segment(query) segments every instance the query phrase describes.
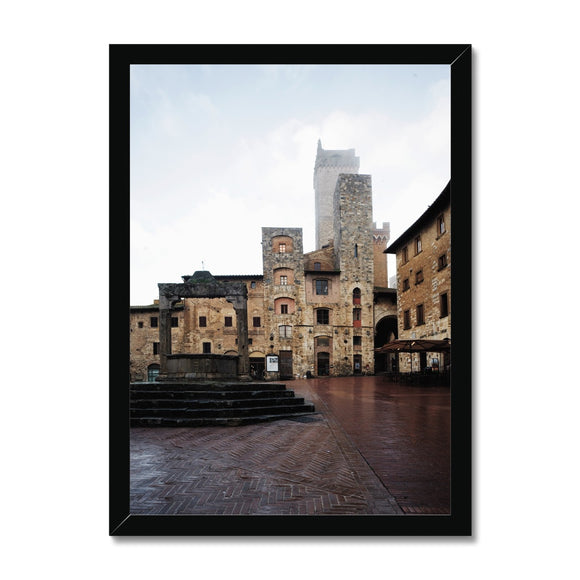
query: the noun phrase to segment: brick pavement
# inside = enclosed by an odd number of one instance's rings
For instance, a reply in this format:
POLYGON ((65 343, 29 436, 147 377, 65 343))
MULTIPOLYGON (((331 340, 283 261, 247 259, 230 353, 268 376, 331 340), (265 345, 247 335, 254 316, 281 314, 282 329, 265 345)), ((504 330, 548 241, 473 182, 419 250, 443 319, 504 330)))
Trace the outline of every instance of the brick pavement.
POLYGON ((424 401, 431 399, 416 391, 384 395, 379 377, 364 377, 326 380, 292 381, 292 388, 315 404, 318 413, 304 417, 235 427, 161 428, 131 428, 130 513, 137 515, 375 515, 448 513, 449 488, 446 476, 445 432, 422 430, 418 426, 445 423, 446 412, 444 395, 428 407, 435 417, 427 421, 424 401), (422 421, 413 425, 413 441, 409 436, 407 421, 415 421, 415 416, 404 414, 407 407, 416 410, 422 421), (443 441, 429 443, 436 435, 443 441))

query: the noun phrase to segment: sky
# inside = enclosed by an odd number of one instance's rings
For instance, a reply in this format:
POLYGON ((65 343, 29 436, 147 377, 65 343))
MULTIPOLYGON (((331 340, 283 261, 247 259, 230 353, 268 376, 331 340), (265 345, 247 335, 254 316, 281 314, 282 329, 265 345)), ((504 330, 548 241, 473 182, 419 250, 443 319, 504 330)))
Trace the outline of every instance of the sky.
MULTIPOLYGON (((131 168, 130 211, 130 299, 132 305, 150 304, 158 295, 157 283, 181 282, 181 276, 203 269, 215 274, 262 274, 261 227, 302 227, 305 253, 315 249, 315 216, 313 175, 318 139, 324 149, 354 149, 360 160, 359 173, 372 175, 374 220, 380 228, 383 222, 390 223, 391 243, 420 216, 450 180, 450 67, 446 65, 132 65, 130 77, 131 94, 130 109, 131 168)), ((389 277, 394 275, 393 257, 389 257, 389 277)))

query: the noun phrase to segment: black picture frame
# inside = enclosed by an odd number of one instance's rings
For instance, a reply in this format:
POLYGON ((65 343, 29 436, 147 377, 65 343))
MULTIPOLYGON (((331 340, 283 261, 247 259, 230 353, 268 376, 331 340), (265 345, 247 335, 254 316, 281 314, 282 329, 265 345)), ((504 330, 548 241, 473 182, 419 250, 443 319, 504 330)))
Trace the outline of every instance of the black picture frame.
POLYGON ((109 536, 250 536, 255 537, 334 536, 470 536, 472 532, 472 276, 472 48, 470 44, 332 45, 221 45, 135 45, 113 44, 109 46, 110 176, 110 275, 109 478, 109 536), (453 256, 452 287, 459 290, 452 294, 453 365, 451 379, 451 465, 451 515, 357 516, 292 516, 291 527, 288 516, 153 516, 131 515, 129 508, 129 392, 124 378, 130 353, 127 319, 129 304, 129 167, 130 163, 129 142, 129 69, 132 64, 448 64, 451 68, 451 206, 453 228, 452 250, 453 256))

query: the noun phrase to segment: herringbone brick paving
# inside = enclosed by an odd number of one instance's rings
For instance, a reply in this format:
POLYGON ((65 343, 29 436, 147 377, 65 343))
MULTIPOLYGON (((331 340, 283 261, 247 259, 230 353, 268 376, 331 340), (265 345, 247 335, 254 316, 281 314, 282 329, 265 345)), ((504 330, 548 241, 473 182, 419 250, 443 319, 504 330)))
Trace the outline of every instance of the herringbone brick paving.
MULTIPOLYGON (((384 415, 373 414, 374 425, 367 423, 364 429, 357 424, 365 418, 357 415, 357 407, 348 395, 349 415, 341 416, 340 397, 328 398, 323 394, 329 383, 321 380, 292 382, 292 389, 303 390, 303 396, 316 404, 317 413, 300 419, 283 419, 265 423, 232 427, 165 428, 131 428, 131 514, 157 515, 340 515, 448 513, 437 496, 431 505, 425 501, 425 490, 420 481, 426 476, 421 469, 398 461, 389 448, 397 443, 384 415), (368 440, 369 430, 373 431, 372 442, 361 439, 361 432, 368 440), (357 427, 348 424, 344 418, 351 415, 357 427), (394 468, 402 473, 390 473, 394 468), (391 485, 397 488, 394 494, 391 485)), ((446 480, 444 476, 440 487, 445 488, 446 480)), ((343 387, 337 382, 336 394, 343 387)), ((409 439, 405 430, 402 437, 409 439)))

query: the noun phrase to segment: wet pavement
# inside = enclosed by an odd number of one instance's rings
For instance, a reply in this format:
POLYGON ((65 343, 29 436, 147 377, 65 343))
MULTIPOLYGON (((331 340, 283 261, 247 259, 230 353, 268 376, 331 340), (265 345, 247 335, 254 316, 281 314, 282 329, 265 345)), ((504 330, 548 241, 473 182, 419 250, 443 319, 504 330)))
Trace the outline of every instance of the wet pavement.
POLYGON ((316 405, 315 415, 235 427, 168 428, 132 428, 130 443, 131 513, 153 515, 285 515, 448 514, 450 510, 450 389, 446 387, 419 387, 388 382, 382 377, 367 376, 287 381, 287 387, 316 405))

